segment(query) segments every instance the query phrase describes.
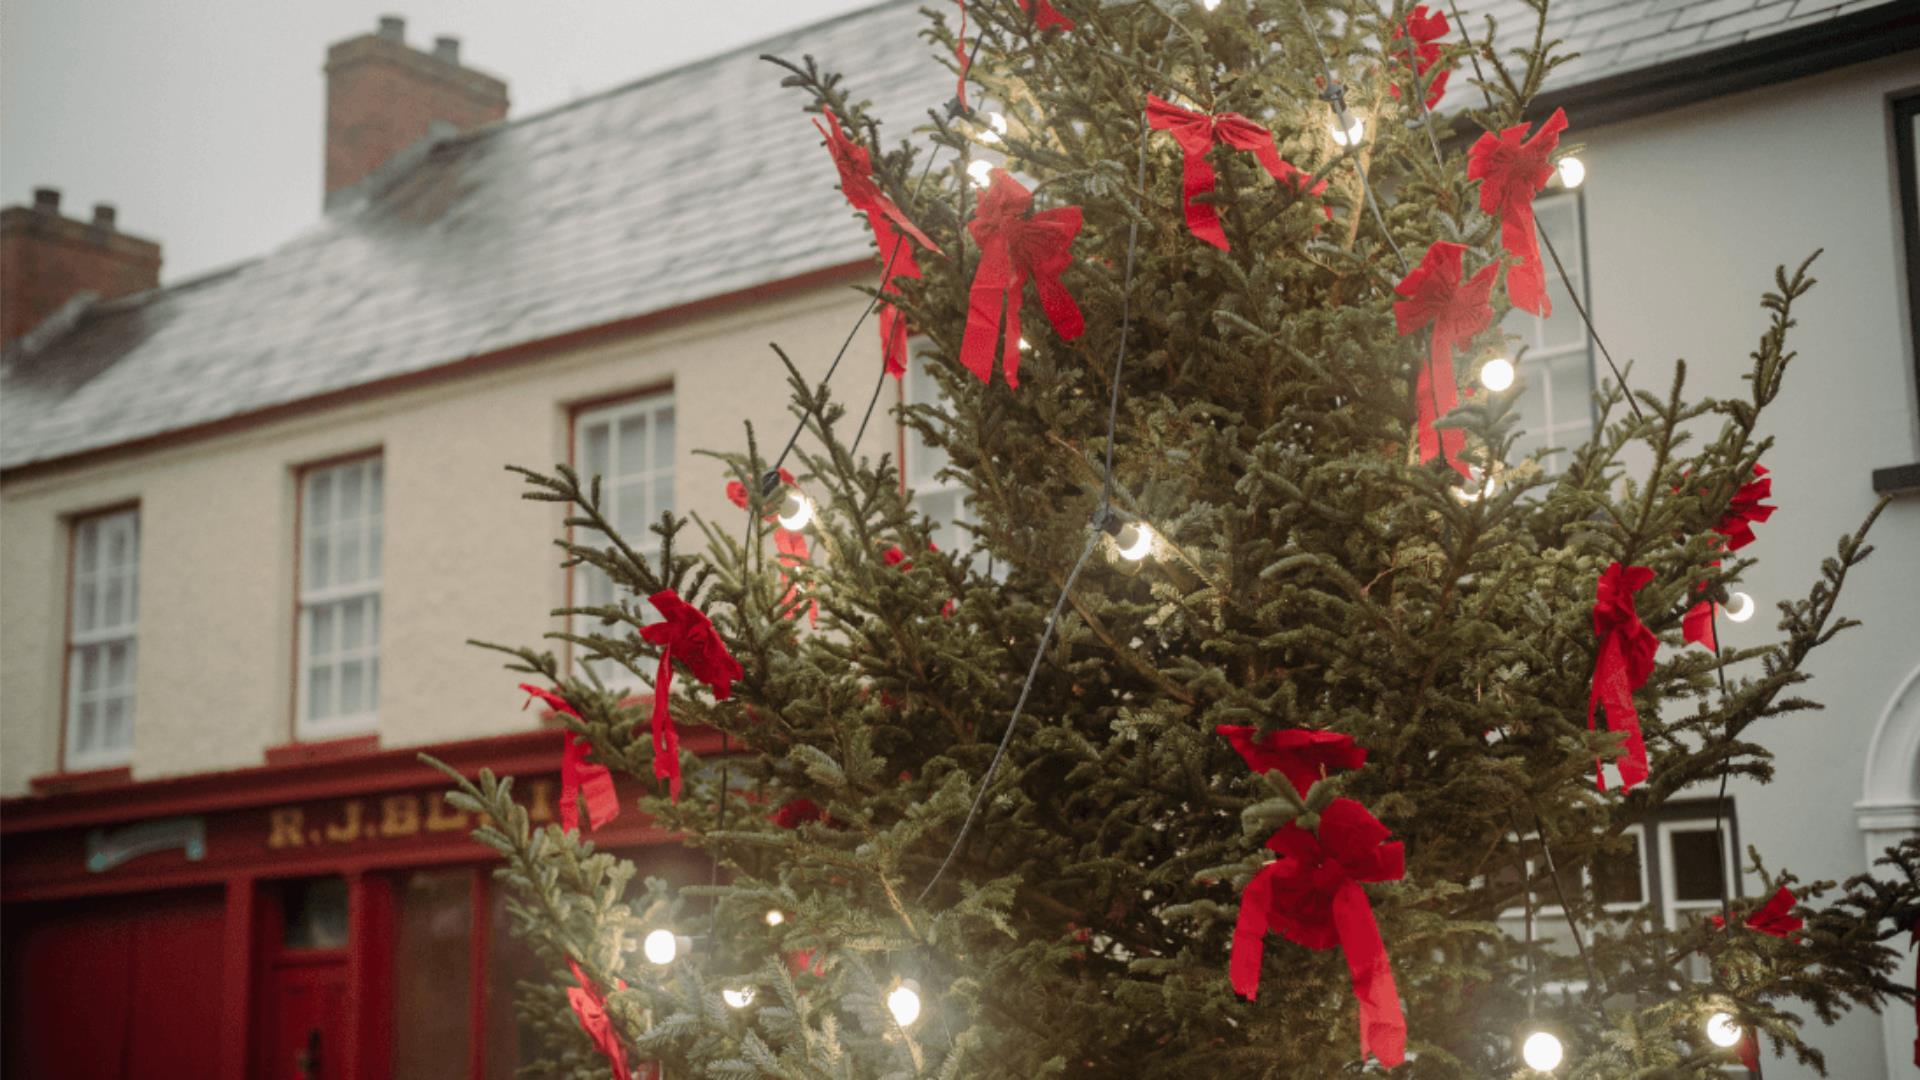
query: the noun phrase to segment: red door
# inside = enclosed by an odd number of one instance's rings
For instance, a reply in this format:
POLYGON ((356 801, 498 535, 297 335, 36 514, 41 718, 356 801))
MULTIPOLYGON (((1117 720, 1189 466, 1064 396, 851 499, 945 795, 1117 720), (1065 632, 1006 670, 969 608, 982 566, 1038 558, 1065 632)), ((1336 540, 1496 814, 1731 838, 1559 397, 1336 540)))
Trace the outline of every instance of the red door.
POLYGON ((340 950, 316 950, 283 954, 270 964, 264 989, 264 1080, 342 1080, 346 1040, 347 956, 340 950))

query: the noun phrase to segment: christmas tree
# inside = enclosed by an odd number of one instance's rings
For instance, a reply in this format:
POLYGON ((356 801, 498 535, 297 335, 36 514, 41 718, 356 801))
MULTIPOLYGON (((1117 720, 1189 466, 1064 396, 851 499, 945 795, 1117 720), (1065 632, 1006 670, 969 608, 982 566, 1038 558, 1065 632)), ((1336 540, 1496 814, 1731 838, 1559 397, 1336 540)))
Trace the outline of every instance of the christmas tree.
POLYGON ((1767 726, 1815 705, 1798 694, 1808 656, 1847 627, 1838 598, 1871 520, 1846 534, 1804 598, 1782 603, 1774 643, 1719 649, 1714 624, 1769 513, 1764 411, 1785 386, 1794 313, 1814 284, 1808 263, 1776 275, 1743 397, 1706 400, 1617 371, 1601 390, 1594 438, 1555 457, 1519 453, 1501 320, 1511 305, 1544 314, 1559 254, 1539 248, 1531 207, 1564 152, 1564 116, 1526 118, 1530 99, 1578 41, 1494 52, 1493 30, 1403 4, 1314 0, 1206 3, 996 1, 929 14, 926 37, 957 76, 956 99, 927 118, 871 116, 857 82, 800 57, 779 61, 839 169, 852 227, 872 230, 879 278, 869 292, 889 369, 923 356, 945 396, 903 411, 966 490, 973 551, 936 550, 890 456, 855 454, 886 371, 812 385, 789 366, 797 438, 717 448, 734 474, 739 520, 662 519, 658 557, 643 559, 604 517, 595 478, 525 470, 531 499, 567 504, 566 563, 603 572, 621 588, 614 604, 575 610, 572 674, 550 653, 510 647, 511 665, 567 726, 565 828, 532 829, 503 778, 463 782, 453 801, 490 817, 478 836, 503 854, 517 924, 555 976, 524 991, 521 1010, 549 1036, 549 1075, 764 1077, 1338 1075, 1375 1061, 1410 1077, 1712 1075, 1763 1045, 1819 1064, 1804 1021, 1913 999, 1894 982, 1898 926, 1920 898, 1920 844, 1891 852, 1880 879, 1806 883, 1745 853, 1767 890, 1675 929, 1605 903, 1627 830, 1676 797, 1768 775, 1767 726), (605 768, 646 778, 656 792, 637 808, 714 859, 712 884, 675 889, 592 847, 590 826, 622 811, 605 768), (725 752, 697 758, 677 744, 688 724, 720 732, 725 752), (1471 105, 1435 115, 1448 79, 1473 85, 1471 105), (654 684, 651 701, 601 682, 614 671, 654 684))

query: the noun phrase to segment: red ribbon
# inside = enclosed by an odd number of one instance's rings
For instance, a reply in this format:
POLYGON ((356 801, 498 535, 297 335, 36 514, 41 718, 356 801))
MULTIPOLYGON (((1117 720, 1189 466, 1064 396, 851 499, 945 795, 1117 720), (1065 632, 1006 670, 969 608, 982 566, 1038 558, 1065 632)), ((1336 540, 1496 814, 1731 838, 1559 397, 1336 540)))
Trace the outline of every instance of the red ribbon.
MULTIPOLYGON (((810 551, 804 533, 776 526, 773 535, 779 564, 784 568, 810 561, 810 551)), ((727 498, 738 507, 746 509, 749 504, 747 488, 740 480, 731 480, 726 485, 727 498)), ((783 605, 791 603, 799 589, 783 570, 780 581, 789 586, 781 601, 783 605)), ((782 468, 777 471, 781 483, 789 487, 797 487, 797 481, 788 470, 782 468)), ((809 624, 817 627, 819 605, 816 598, 809 605, 809 624)), ((777 511, 763 514, 761 519, 766 521, 777 520, 777 511)), ((901 320, 900 329, 903 336, 901 346, 904 351, 905 322, 901 320)), ((797 617, 800 609, 796 608, 788 613, 788 619, 797 617)))
MULTIPOLYGON (((1600 577, 1592 615, 1595 634, 1600 642, 1590 695, 1588 717, 1590 731, 1595 729, 1595 709, 1605 707, 1608 730, 1626 735, 1619 762, 1623 792, 1646 780, 1649 774, 1647 754, 1632 693, 1646 682, 1652 673, 1658 640, 1641 622, 1634 605, 1634 594, 1654 579, 1654 570, 1639 566, 1625 567, 1614 561, 1600 577)), ((1596 781, 1601 791, 1606 789, 1603 767, 1596 761, 1596 781)))
POLYGON ((1357 769, 1364 764, 1367 751, 1357 746, 1351 737, 1333 732, 1290 729, 1273 731, 1257 740, 1252 726, 1218 725, 1215 732, 1228 739, 1253 771, 1263 773, 1278 768, 1304 797, 1313 784, 1327 775, 1329 771, 1357 769))
MULTIPOLYGON (((1411 50, 1403 48, 1394 53, 1396 59, 1413 66, 1417 75, 1423 79, 1441 56, 1442 50, 1436 42, 1449 32, 1449 24, 1445 13, 1436 12, 1430 15, 1425 5, 1419 5, 1409 14, 1404 27, 1396 27, 1392 40, 1396 43, 1410 36, 1415 43, 1411 50)), ((1436 108, 1444 96, 1451 70, 1439 72, 1428 86, 1426 105, 1428 109, 1436 108)), ((1402 95, 1397 83, 1389 87, 1389 93, 1397 99, 1402 95)))
POLYGON ((1713 602, 1703 600, 1692 605, 1683 617, 1683 641, 1690 643, 1698 643, 1712 651, 1718 652, 1717 639, 1714 628, 1715 618, 1713 602))
MULTIPOLYGON (((1791 914, 1797 899, 1787 886, 1781 886, 1765 904, 1751 913, 1743 923, 1746 927, 1757 932, 1784 939, 1804 926, 1805 921, 1791 914)), ((1715 927, 1724 929, 1726 920, 1720 915, 1712 915, 1709 920, 1715 927)))
POLYGON ((1244 890, 1234 933, 1229 969, 1234 990, 1251 1001, 1257 998, 1266 935, 1270 930, 1315 951, 1340 946, 1345 956, 1359 1008, 1359 1028, 1362 1059, 1370 1053, 1390 1068, 1404 1062, 1406 1027, 1386 950, 1362 882, 1396 881, 1404 877, 1403 843, 1385 841, 1391 832, 1355 801, 1335 798, 1322 814, 1317 835, 1291 822, 1273 834, 1265 845, 1281 857, 1256 872, 1244 890))
MULTIPOLYGON (((1216 207, 1210 203, 1195 201, 1197 196, 1214 192, 1216 175, 1205 154, 1217 143, 1253 153, 1261 165, 1276 180, 1290 185, 1298 192, 1305 192, 1310 177, 1280 157, 1271 131, 1236 113, 1207 114, 1183 109, 1149 93, 1147 97, 1147 114, 1151 128, 1170 132, 1183 152, 1183 202, 1187 223, 1193 235, 1223 250, 1230 250, 1216 207)), ((1309 192, 1318 195, 1327 188, 1324 180, 1309 192)), ((1331 221, 1331 208, 1323 207, 1324 212, 1331 221)))
MULTIPOLYGON (((1755 478, 1737 490, 1721 519, 1711 528, 1718 536, 1714 541, 1727 550, 1738 550, 1755 541, 1752 523, 1767 521, 1778 507, 1761 501, 1771 496, 1771 481, 1765 468, 1756 464, 1753 469, 1755 478)), ((1713 651, 1718 650, 1714 624, 1714 607, 1712 602, 1703 600, 1693 605, 1683 617, 1683 640, 1689 643, 1698 643, 1713 651)), ((1696 591, 1706 589, 1706 584, 1701 582, 1696 591)), ((1717 559, 1712 565, 1721 565, 1717 559)))
POLYGON ((1065 31, 1074 29, 1076 24, 1070 19, 1056 9, 1049 0, 1016 0, 1022 11, 1033 16, 1037 29, 1042 30, 1057 29, 1065 31))
MULTIPOLYGON (((568 728, 564 733, 559 812, 562 829, 570 832, 579 828, 579 799, 584 794, 591 828, 603 826, 617 817, 620 811, 620 802, 610 771, 606 765, 589 762, 591 744, 568 728)), ((529 684, 520 684, 519 688, 530 695, 528 702, 537 696, 555 712, 579 718, 579 712, 560 695, 529 684)))
POLYGON ((1445 448, 1447 463, 1464 478, 1471 479, 1467 465, 1460 459, 1466 436, 1459 428, 1438 432, 1434 423, 1458 404, 1458 390, 1452 363, 1454 347, 1466 344, 1492 322, 1489 298, 1499 264, 1491 264, 1463 283, 1463 245, 1439 240, 1430 246, 1420 264, 1396 285, 1396 293, 1403 298, 1393 303, 1399 335, 1404 336, 1431 326, 1428 363, 1421 368, 1416 379, 1416 422, 1420 461, 1429 461, 1445 448))
MULTIPOLYGON (((567 997, 573 1012, 595 1047, 606 1057, 611 1067, 614 1080, 632 1080, 625 1048, 621 1042, 606 1011, 605 999, 574 960, 569 956, 567 964, 579 985, 567 988, 567 997)), ((624 981, 616 980, 617 989, 625 989, 624 981)))
POLYGON ((1488 131, 1469 150, 1468 177, 1481 180, 1480 207, 1500 221, 1502 246, 1515 260, 1507 276, 1508 295, 1513 305, 1543 317, 1551 313, 1532 205, 1535 197, 1551 179, 1555 168, 1550 158, 1567 123, 1563 110, 1557 108, 1531 139, 1525 138, 1528 126, 1524 123, 1504 129, 1498 136, 1488 131))
POLYGON ((651 723, 654 754, 654 776, 669 781, 672 798, 677 801, 681 786, 678 737, 668 705, 675 652, 694 677, 710 687, 719 701, 729 699, 732 681, 743 676, 743 668, 729 653, 706 615, 683 601, 672 589, 655 592, 649 599, 665 620, 641 628, 641 637, 662 649, 656 675, 651 723))
POLYGON ((1031 277, 1045 313, 1062 339, 1073 340, 1084 332, 1084 318, 1059 276, 1071 265, 1071 244, 1083 224, 1079 207, 1064 207, 1031 213, 1032 194, 1004 170, 994 169, 989 187, 978 195, 978 211, 968 227, 982 255, 971 285, 969 311, 959 361, 984 382, 991 380, 1004 310, 1004 334, 1000 342, 1005 382, 1017 388, 1024 284, 1031 277))
POLYGON ((954 50, 958 61, 956 95, 958 104, 962 113, 971 111, 967 98, 967 83, 972 60, 966 41, 968 35, 967 8, 966 0, 954 0, 959 9, 959 26, 954 50))

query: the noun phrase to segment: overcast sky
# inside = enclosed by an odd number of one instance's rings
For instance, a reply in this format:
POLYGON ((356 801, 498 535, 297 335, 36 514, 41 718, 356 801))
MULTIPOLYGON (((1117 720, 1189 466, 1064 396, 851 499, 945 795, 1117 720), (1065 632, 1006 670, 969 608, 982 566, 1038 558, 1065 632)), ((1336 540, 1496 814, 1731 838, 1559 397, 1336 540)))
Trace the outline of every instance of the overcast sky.
POLYGON ((322 66, 328 44, 374 30, 379 14, 403 15, 409 44, 427 49, 438 34, 461 38, 463 62, 507 81, 513 118, 875 2, 871 0, 0 0, 0 199, 7 205, 30 202, 34 186, 60 187, 67 216, 89 218, 94 201, 115 203, 121 229, 163 243, 163 280, 173 282, 264 252, 309 227, 321 214, 324 107, 322 66))

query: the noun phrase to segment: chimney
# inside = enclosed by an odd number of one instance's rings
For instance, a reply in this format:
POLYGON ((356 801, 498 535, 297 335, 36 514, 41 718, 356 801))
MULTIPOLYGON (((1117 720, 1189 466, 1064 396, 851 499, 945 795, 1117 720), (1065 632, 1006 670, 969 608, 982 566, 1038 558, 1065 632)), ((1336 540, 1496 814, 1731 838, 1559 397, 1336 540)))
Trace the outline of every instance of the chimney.
POLYGON ((115 208, 109 204, 96 204, 91 222, 62 216, 58 189, 43 187, 34 190, 32 207, 14 206, 0 209, 0 312, 0 342, 11 344, 81 294, 109 299, 157 287, 162 259, 159 244, 117 232, 115 208))
POLYGON ((330 202, 335 193, 362 180, 401 151, 433 133, 435 123, 464 132, 505 118, 509 106, 505 82, 460 64, 458 38, 439 36, 430 54, 406 45, 404 20, 396 16, 381 16, 376 31, 337 43, 329 47, 325 69, 327 85, 325 192, 330 202))

